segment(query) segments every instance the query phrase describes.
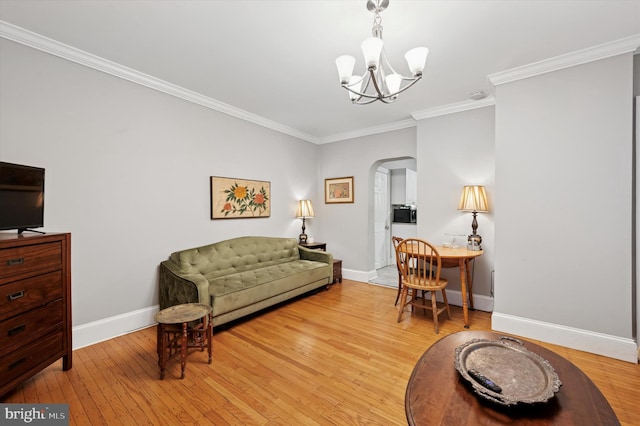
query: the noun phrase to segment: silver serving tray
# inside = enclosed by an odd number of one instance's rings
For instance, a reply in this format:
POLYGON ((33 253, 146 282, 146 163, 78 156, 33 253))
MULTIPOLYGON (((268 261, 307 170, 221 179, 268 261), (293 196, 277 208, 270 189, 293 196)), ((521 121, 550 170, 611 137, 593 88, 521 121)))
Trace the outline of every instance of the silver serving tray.
POLYGON ((562 384, 554 369, 546 359, 526 349, 521 341, 505 336, 498 340, 476 339, 471 340, 456 348, 454 361, 456 369, 464 379, 468 381, 479 396, 502 405, 509 406, 519 404, 526 404, 543 403, 549 400, 559 391, 562 384), (469 373, 469 370, 476 370, 502 388, 501 392, 495 392, 477 382, 469 373))

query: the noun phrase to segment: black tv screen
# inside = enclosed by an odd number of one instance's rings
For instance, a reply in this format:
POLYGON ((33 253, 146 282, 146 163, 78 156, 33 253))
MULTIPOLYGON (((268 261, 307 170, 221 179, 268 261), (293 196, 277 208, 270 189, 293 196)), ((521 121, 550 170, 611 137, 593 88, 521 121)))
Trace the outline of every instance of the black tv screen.
POLYGON ((44 226, 44 186, 45 168, 0 162, 0 230, 17 229, 19 233, 27 229, 40 227, 44 226))

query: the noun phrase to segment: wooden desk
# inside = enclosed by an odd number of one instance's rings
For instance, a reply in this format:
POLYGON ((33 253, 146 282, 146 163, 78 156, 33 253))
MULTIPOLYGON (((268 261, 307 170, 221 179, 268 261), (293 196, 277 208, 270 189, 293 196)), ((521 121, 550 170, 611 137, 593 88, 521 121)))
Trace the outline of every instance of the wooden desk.
MULTIPOLYGON (((473 308, 472 281, 470 270, 468 266, 470 261, 483 254, 483 251, 471 251, 464 248, 455 248, 436 246, 437 250, 440 255, 443 268, 459 267, 460 272, 461 294, 463 306, 463 312, 465 328, 469 328, 469 311, 468 313, 469 304, 468 299, 470 300, 471 308, 473 308), (467 291, 469 295, 467 298, 467 291)), ((412 253, 408 252, 409 256, 412 253)))
POLYGON ((410 377, 405 394, 405 410, 409 425, 593 425, 620 425, 615 413, 598 388, 581 370, 561 356, 536 344, 522 340, 525 348, 545 358, 552 365, 563 384, 555 397, 543 404, 532 405, 519 405, 508 407, 492 403, 476 395, 469 384, 460 376, 454 365, 455 348, 472 339, 498 339, 502 334, 480 331, 464 331, 444 337, 431 346, 418 361, 410 377))

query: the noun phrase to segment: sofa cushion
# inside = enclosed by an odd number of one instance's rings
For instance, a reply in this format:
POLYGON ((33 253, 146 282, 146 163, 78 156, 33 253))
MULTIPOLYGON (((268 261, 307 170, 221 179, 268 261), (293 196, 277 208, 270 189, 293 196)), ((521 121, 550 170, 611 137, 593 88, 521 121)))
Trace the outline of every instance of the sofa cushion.
POLYGON ((195 248, 172 253, 171 258, 179 267, 182 273, 189 274, 201 274, 206 276, 208 280, 218 277, 284 263, 300 259, 297 242, 292 238, 255 237, 241 237, 195 248))
POLYGON ((307 260, 296 260, 222 276, 205 276, 209 281, 209 293, 213 300, 213 317, 286 292, 301 285, 299 283, 310 283, 321 280, 326 280, 328 264, 320 262, 307 260))

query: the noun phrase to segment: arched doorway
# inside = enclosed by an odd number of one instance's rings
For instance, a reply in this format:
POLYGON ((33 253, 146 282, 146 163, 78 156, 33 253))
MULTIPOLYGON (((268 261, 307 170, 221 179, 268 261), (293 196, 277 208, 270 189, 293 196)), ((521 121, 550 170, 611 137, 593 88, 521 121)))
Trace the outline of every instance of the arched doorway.
POLYGON ((393 206, 413 204, 415 208, 416 199, 407 200, 406 193, 406 173, 413 174, 414 182, 418 182, 416 178, 417 169, 415 158, 410 157, 378 160, 374 165, 373 181, 371 187, 373 192, 372 196, 374 209, 373 234, 374 248, 374 263, 377 275, 368 282, 393 287, 397 286, 397 274, 395 264, 395 255, 392 248, 391 236, 397 234, 405 239, 416 235, 416 224, 407 224, 393 223, 393 206))

